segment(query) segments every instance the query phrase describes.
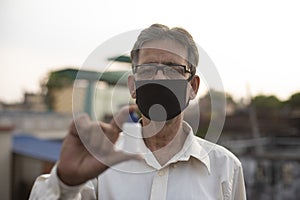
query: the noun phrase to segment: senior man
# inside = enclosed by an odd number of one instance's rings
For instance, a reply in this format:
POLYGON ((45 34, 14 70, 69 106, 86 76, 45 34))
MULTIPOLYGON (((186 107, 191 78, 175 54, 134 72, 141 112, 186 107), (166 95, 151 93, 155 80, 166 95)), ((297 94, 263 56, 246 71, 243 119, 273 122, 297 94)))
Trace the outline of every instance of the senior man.
MULTIPOLYGON (((120 126, 124 117, 124 110, 108 124, 102 122, 94 123, 85 116, 76 119, 71 126, 68 134, 63 143, 59 162, 55 165, 50 174, 38 177, 31 192, 31 199, 149 199, 157 200, 166 199, 172 200, 177 199, 232 199, 239 200, 246 199, 244 181, 241 163, 233 154, 224 148, 195 136, 190 125, 183 120, 183 111, 188 105, 190 100, 194 99, 198 91, 200 79, 195 73, 199 57, 196 45, 191 35, 185 30, 181 28, 172 28, 159 24, 154 24, 141 32, 131 52, 133 74, 128 77, 128 87, 132 98, 136 99, 136 103, 142 115, 140 120, 142 137, 139 146, 140 154, 126 152, 116 148, 125 138, 120 136, 120 126), (92 142, 93 147, 89 149, 83 144, 87 141, 92 142), (97 135, 95 140, 85 140, 85 138, 92 138, 93 133, 97 135)), ((135 106, 129 106, 129 112, 135 111, 135 106)))

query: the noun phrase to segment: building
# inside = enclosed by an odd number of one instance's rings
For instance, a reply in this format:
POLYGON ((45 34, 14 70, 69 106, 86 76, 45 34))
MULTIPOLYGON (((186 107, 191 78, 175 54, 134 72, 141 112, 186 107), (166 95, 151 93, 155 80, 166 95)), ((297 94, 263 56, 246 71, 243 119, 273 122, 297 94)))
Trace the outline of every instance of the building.
POLYGON ((94 71, 80 70, 70 68, 56 71, 51 73, 46 86, 48 91, 47 92, 48 104, 51 110, 55 112, 73 114, 71 113, 87 112, 92 118, 103 119, 107 116, 112 115, 112 111, 117 111, 121 105, 127 104, 131 100, 129 92, 127 88, 127 77, 130 72, 129 70, 117 71, 96 72, 94 71))

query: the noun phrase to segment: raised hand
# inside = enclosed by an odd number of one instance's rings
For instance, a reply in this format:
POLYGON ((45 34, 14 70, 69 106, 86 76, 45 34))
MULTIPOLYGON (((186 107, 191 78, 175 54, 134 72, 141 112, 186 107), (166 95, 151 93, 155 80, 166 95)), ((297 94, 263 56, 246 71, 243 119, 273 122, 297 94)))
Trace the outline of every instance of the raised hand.
POLYGON ((60 158, 58 165, 57 172, 60 179, 67 185, 78 185, 96 177, 103 172, 109 167, 120 162, 131 159, 142 159, 139 155, 130 154, 120 151, 118 151, 113 147, 118 138, 121 126, 127 119, 128 113, 137 110, 137 106, 135 105, 128 106, 123 107, 110 123, 96 122, 92 122, 87 115, 83 115, 73 121, 70 127, 69 132, 64 141, 62 147, 60 158))

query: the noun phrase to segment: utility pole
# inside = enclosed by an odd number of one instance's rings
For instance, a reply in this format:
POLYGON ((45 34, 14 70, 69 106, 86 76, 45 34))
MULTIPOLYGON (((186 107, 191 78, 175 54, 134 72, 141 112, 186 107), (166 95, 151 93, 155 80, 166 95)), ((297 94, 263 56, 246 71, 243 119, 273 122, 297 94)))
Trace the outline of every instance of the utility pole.
POLYGON ((253 105, 252 97, 250 89, 250 87, 247 83, 247 88, 246 86, 248 97, 250 102, 249 103, 249 114, 251 127, 252 131, 252 135, 255 142, 256 143, 255 146, 256 147, 255 150, 256 153, 259 154, 263 153, 263 149, 262 145, 259 141, 261 138, 261 136, 258 123, 257 116, 254 104, 253 105))

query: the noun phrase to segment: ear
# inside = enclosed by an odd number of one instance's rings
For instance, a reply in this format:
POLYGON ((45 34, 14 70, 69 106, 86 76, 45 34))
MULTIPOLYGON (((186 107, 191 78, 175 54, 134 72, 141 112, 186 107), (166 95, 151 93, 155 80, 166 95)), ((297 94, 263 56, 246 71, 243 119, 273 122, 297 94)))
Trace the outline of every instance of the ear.
POLYGON ((190 92, 190 98, 191 100, 195 98, 197 94, 200 84, 200 79, 198 75, 194 75, 194 76, 190 82, 191 89, 190 92))
POLYGON ((136 97, 136 90, 135 83, 135 79, 133 75, 129 75, 128 78, 127 84, 129 89, 129 91, 131 95, 131 96, 134 100, 136 97))

